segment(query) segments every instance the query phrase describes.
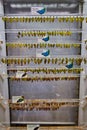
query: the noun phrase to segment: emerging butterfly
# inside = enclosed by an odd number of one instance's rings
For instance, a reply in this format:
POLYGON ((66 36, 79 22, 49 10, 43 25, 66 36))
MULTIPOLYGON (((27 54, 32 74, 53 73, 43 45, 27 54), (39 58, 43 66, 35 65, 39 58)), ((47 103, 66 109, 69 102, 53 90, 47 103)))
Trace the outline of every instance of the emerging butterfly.
POLYGON ((37 13, 42 14, 46 13, 45 12, 45 8, 43 8, 39 10, 38 9, 37 13))
POLYGON ((50 50, 49 49, 46 51, 42 52, 42 55, 45 56, 45 57, 50 55, 50 50))

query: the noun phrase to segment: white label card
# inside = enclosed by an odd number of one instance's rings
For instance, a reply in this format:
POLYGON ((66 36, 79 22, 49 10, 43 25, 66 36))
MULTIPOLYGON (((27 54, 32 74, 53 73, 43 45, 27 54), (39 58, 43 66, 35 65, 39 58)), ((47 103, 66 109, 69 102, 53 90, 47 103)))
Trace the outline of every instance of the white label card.
POLYGON ((31 14, 34 15, 41 15, 45 13, 45 8, 43 7, 31 7, 31 14))
POLYGON ((46 55, 42 55, 42 53, 46 54, 48 50, 46 49, 36 49, 36 57, 38 58, 49 57, 50 59, 50 54, 45 56, 46 55))
MULTIPOLYGON (((18 100, 22 98, 22 96, 12 96, 12 103, 17 103, 18 100)), ((20 102, 23 103, 24 103, 24 99, 23 101, 20 102)))
POLYGON ((45 43, 51 42, 49 40, 49 36, 47 35, 43 37, 37 37, 38 39, 38 43, 40 43, 47 42, 45 43))
MULTIPOLYGON (((39 127, 39 125, 27 125, 27 130, 33 130, 37 127, 39 127)), ((38 128, 38 130, 39 130, 39 129, 38 128)))

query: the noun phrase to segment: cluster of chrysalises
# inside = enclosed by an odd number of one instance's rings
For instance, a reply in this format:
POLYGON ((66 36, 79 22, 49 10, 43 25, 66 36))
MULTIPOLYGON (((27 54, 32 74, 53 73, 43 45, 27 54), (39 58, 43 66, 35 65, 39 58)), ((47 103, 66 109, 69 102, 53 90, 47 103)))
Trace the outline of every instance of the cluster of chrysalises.
POLYGON ((31 77, 27 76, 28 77, 23 77, 19 78, 15 76, 12 76, 8 78, 12 80, 12 81, 16 80, 17 81, 32 81, 30 82, 38 81, 36 82, 41 81, 52 81, 65 80, 77 80, 78 78, 78 76, 61 76, 63 77, 57 76, 54 77, 50 76, 42 76, 44 77, 40 76, 35 76, 31 77))
POLYGON ((72 58, 66 58, 68 57, 62 58, 28 58, 24 57, 26 58, 1 58, 1 62, 5 63, 6 64, 10 64, 8 65, 12 64, 16 64, 21 65, 30 64, 32 62, 35 64, 41 64, 42 63, 47 64, 51 64, 49 63, 54 64, 65 64, 66 63, 67 64, 69 62, 75 63, 74 62, 78 65, 80 65, 83 61, 85 65, 87 62, 87 58, 77 58, 79 57, 72 58))
POLYGON ((19 31, 17 35, 18 38, 27 36, 30 37, 30 36, 34 37, 38 36, 39 37, 43 37, 47 35, 50 36, 71 36, 72 34, 72 32, 67 30, 68 31, 56 31, 58 30, 50 31, 43 31, 37 30, 39 31, 19 31))
POLYGON ((79 100, 70 101, 66 100, 68 101, 63 101, 63 100, 58 102, 58 101, 51 99, 53 100, 28 100, 30 101, 27 100, 23 103, 9 103, 9 107, 13 110, 30 110, 28 111, 35 110, 57 110, 61 107, 74 107, 79 106, 79 100))
POLYGON ((34 22, 42 22, 40 23, 45 22, 53 22, 51 23, 55 22, 56 18, 58 22, 72 22, 70 23, 77 22, 83 22, 85 20, 87 23, 87 16, 86 18, 83 16, 60 16, 62 17, 56 16, 41 16, 33 17, 35 16, 31 17, 27 16, 29 17, 13 17, 6 16, 2 17, 2 20, 5 22, 13 23, 14 22, 23 22, 27 23, 34 22))
POLYGON ((76 48, 80 48, 81 45, 78 43, 32 43, 34 44, 26 43, 7 43, 6 45, 7 47, 16 48, 20 47, 21 48, 46 48, 47 47, 52 48, 56 47, 57 48, 69 48, 73 47, 76 48))
MULTIPOLYGON (((69 73, 77 73, 77 74, 83 71, 83 68, 73 68, 69 69, 63 68, 58 69, 56 68, 34 68, 36 69, 30 68, 25 68, 21 69, 18 69, 21 71, 35 73, 42 73, 49 74, 54 73, 52 74, 63 73, 61 72, 66 73, 68 72, 69 73)), ((10 71, 15 72, 18 70, 12 69, 10 69, 10 71)))

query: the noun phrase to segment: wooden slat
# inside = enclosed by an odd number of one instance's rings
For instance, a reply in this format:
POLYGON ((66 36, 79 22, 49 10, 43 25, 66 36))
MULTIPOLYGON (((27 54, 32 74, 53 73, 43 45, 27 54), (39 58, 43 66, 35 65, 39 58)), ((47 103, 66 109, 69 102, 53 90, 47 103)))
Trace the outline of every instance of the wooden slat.
MULTIPOLYGON (((86 130, 87 128, 80 126, 42 126, 38 129, 41 130, 86 130)), ((3 126, 4 130, 27 130, 27 127, 4 127, 3 126)))

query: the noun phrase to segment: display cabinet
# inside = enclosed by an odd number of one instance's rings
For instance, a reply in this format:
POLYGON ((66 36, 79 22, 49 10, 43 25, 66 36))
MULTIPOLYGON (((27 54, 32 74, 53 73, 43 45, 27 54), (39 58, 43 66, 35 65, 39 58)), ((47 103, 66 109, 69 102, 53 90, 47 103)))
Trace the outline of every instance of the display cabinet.
POLYGON ((64 0, 61 1, 57 0, 53 1, 53 0, 44 1, 44 0, 39 1, 35 0, 31 1, 31 0, 22 1, 18 0, 13 1, 9 0, 4 0, 4 10, 5 14, 0 16, 2 20, 5 24, 5 33, 3 29, 0 32, 5 34, 6 56, 1 55, 1 62, 3 65, 7 65, 7 73, 2 73, 2 77, 7 78, 8 79, 9 99, 6 99, 8 105, 10 110, 10 121, 11 125, 24 125, 31 124, 54 125, 85 125, 86 119, 86 115, 84 119, 84 111, 86 111, 87 94, 83 92, 87 88, 86 81, 87 75, 86 77, 87 67, 86 68, 87 63, 87 59, 86 33, 85 27, 87 23, 87 16, 85 12, 85 7, 87 2, 81 0, 77 1, 73 0, 74 1, 64 0), (85 89, 82 88, 83 84, 85 89))

